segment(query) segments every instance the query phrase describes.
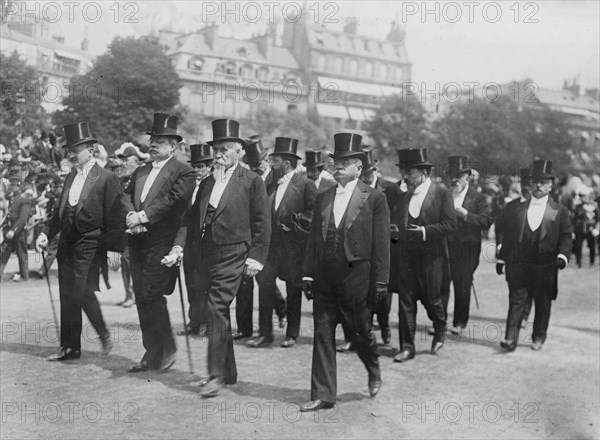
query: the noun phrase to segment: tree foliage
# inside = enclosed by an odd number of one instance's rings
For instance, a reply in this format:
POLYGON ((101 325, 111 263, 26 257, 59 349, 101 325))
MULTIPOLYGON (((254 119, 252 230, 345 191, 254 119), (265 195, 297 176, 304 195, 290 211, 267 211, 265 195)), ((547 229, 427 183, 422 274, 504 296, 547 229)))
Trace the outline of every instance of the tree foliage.
POLYGON ((181 109, 177 107, 179 103, 179 91, 181 83, 176 71, 157 39, 150 37, 136 38, 130 37, 124 38, 116 37, 109 46, 107 52, 99 57, 90 71, 85 75, 71 79, 70 95, 63 100, 64 110, 55 113, 53 121, 57 126, 80 121, 89 121, 92 130, 109 151, 113 151, 122 142, 132 140, 152 127, 153 112, 181 113, 181 109))
POLYGON ((41 87, 38 74, 34 67, 28 65, 21 59, 16 51, 9 55, 0 53, 0 100, 2 112, 0 127, 0 142, 7 145, 20 133, 28 135, 36 129, 48 128, 48 117, 41 104, 41 87))

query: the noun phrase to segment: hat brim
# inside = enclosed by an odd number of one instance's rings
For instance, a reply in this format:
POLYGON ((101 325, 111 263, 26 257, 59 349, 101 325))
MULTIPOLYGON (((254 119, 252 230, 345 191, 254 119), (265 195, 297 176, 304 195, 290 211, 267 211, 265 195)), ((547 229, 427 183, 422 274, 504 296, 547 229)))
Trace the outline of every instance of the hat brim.
POLYGON ((273 156, 277 155, 285 157, 290 157, 294 158, 298 160, 302 160, 302 157, 299 156, 292 153, 282 152, 276 152, 269 154, 269 156, 273 156))
POLYGON ((434 164, 427 162, 421 162, 423 163, 406 164, 400 163, 398 163, 395 165, 402 169, 409 169, 423 167, 434 167, 434 164))
POLYGON ((452 179, 457 178, 462 174, 467 173, 470 175, 472 175, 473 168, 466 168, 464 169, 460 169, 455 173, 447 173, 448 177, 449 177, 452 179))
POLYGON ((269 155, 268 150, 264 152, 263 153, 257 160, 253 160, 249 161, 247 160, 247 156, 244 156, 242 159, 243 162, 252 165, 257 165, 262 161, 269 155))
POLYGON ((543 174, 539 176, 530 176, 529 179, 531 181, 545 179, 553 179, 556 177, 553 175, 547 174, 543 174))
POLYGON ((97 139, 93 138, 85 138, 71 144, 65 144, 61 147, 64 148, 70 148, 86 143, 97 143, 98 141, 97 139))
POLYGON ((336 155, 335 153, 328 153, 328 156, 334 159, 347 158, 359 158, 364 162, 366 159, 366 153, 358 152, 347 152, 340 154, 336 155))
POLYGON ((181 142, 183 139, 184 138, 180 135, 176 134, 160 134, 148 132, 146 132, 146 134, 152 137, 171 137, 176 138, 178 142, 181 142))
POLYGON ((235 142, 239 142, 244 148, 246 145, 245 140, 244 140, 240 138, 231 137, 228 137, 224 138, 220 138, 215 140, 209 141, 207 141, 207 144, 211 145, 211 146, 218 143, 231 141, 235 142))
POLYGON ((323 166, 324 168, 325 164, 324 162, 320 163, 310 163, 304 162, 302 165, 306 168, 317 168, 323 166))
POLYGON ((203 156, 205 157, 200 157, 200 158, 193 161, 192 160, 186 161, 189 163, 194 164, 206 162, 213 161, 213 157, 203 156))
POLYGON ((377 167, 378 165, 378 160, 376 160, 372 163, 366 164, 364 167, 363 172, 369 171, 377 167))

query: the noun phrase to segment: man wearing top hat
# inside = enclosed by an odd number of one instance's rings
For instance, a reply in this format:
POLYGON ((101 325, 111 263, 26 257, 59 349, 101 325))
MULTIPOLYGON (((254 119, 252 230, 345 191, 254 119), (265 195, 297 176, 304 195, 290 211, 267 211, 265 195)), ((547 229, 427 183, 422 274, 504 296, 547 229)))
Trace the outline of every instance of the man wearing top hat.
POLYGON ((119 223, 123 221, 125 209, 122 188, 116 175, 98 166, 94 159, 94 143, 98 141, 92 137, 87 121, 63 126, 65 134, 68 156, 73 165, 73 171, 66 178, 56 209, 47 227, 47 233, 41 233, 36 242, 37 249, 46 248, 50 239, 60 233, 57 254, 59 269, 60 311, 61 326, 60 337, 61 351, 47 359, 53 361, 63 361, 81 358, 82 309, 84 311, 100 338, 103 354, 108 354, 113 345, 95 293, 99 288, 99 279, 100 267, 107 260, 106 249, 103 243, 113 231, 122 232, 119 223))
POLYGON ((473 283, 473 275, 479 264, 479 257, 481 250, 481 239, 482 231, 489 229, 492 223, 490 209, 484 196, 475 189, 469 182, 473 170, 468 166, 466 156, 449 156, 448 161, 447 176, 449 187, 452 193, 457 219, 457 229, 448 238, 450 272, 444 281, 442 289, 442 299, 446 318, 449 298, 450 282, 453 283, 455 300, 453 325, 450 329, 451 333, 459 335, 466 326, 469 318, 470 298, 471 287, 473 283))
POLYGON ((527 297, 531 295, 535 304, 535 313, 531 348, 536 351, 541 349, 546 339, 552 302, 557 296, 557 286, 558 270, 564 269, 568 263, 572 247, 572 235, 573 229, 567 208, 555 202, 549 197, 554 177, 552 173, 552 162, 545 160, 535 160, 531 170, 531 199, 525 203, 527 207, 504 217, 501 225, 502 241, 499 247, 497 273, 502 273, 503 265, 506 264, 506 278, 509 285, 509 307, 505 338, 500 345, 507 351, 514 351, 518 343, 519 330, 527 297))
POLYGON ((333 155, 337 185, 317 195, 313 219, 306 249, 303 270, 303 289, 308 299, 313 299, 314 337, 311 380, 311 401, 301 406, 301 411, 312 411, 332 407, 336 400, 337 386, 335 329, 340 318, 354 337, 358 355, 368 371, 368 387, 371 397, 377 395, 381 386, 381 378, 376 341, 371 331, 371 317, 367 305, 370 295, 375 295, 375 303, 386 298, 390 266, 390 223, 389 210, 384 194, 364 184, 359 178, 366 158, 361 148, 361 136, 350 133, 339 133, 334 135, 335 150, 333 155), (371 289, 371 284, 375 284, 375 289, 371 289))
MULTIPOLYGON (((237 330, 233 335, 233 340, 238 340, 248 338, 252 336, 254 331, 253 324, 254 284, 254 278, 244 276, 236 297, 236 318, 237 330)), ((273 181, 273 177, 268 156, 268 149, 264 149, 260 135, 251 135, 245 142, 244 149, 245 153, 242 160, 249 168, 260 176, 267 187, 273 181)), ((277 286, 275 286, 274 308, 279 320, 279 328, 284 328, 286 323, 286 301, 277 286)))
MULTIPOLYGON (((188 313, 189 321, 186 328, 177 332, 178 336, 188 334, 205 336, 207 306, 205 302, 207 296, 198 290, 199 284, 197 278, 196 263, 193 250, 196 245, 188 240, 185 245, 183 260, 183 268, 185 276, 186 287, 188 295, 189 309, 188 313), (201 327, 205 330, 201 332, 201 327)), ((212 170, 212 165, 213 159, 211 146, 207 144, 195 144, 190 146, 191 158, 190 162, 195 172, 195 187, 187 208, 191 208, 195 202, 197 196, 200 183, 209 176, 212 170)))
POLYGON ((277 137, 272 155, 272 167, 273 181, 267 188, 272 216, 271 220, 272 230, 268 258, 264 268, 257 277, 259 288, 259 338, 248 343, 250 347, 259 348, 271 345, 274 341, 272 318, 275 301, 276 278, 286 281, 287 323, 286 337, 281 346, 287 349, 295 345, 300 332, 302 289, 302 267, 306 237, 305 233, 296 229, 292 219, 299 214, 308 221, 312 221, 314 202, 317 190, 313 182, 297 173, 297 162, 301 159, 297 154, 298 140, 285 137, 277 137))
POLYGON ((174 243, 176 236, 194 189, 194 170, 188 165, 177 161, 173 156, 175 148, 182 138, 177 132, 178 117, 162 113, 155 113, 152 130, 148 133, 150 137, 149 152, 152 162, 136 169, 126 189, 129 199, 129 212, 126 218, 126 223, 130 233, 129 241, 132 275, 143 345, 146 350, 140 362, 128 370, 133 373, 154 369, 166 370, 172 366, 176 359, 176 346, 172 331, 165 295, 169 295, 173 292, 179 269, 173 263, 181 258, 185 240, 178 244, 174 243))
POLYGON ((237 373, 230 322, 230 305, 239 289, 243 276, 252 277, 262 270, 266 260, 271 232, 271 219, 266 189, 259 175, 238 164, 245 141, 239 136, 239 123, 233 120, 221 119, 212 122, 213 140, 208 142, 213 147, 214 171, 212 175, 201 182, 195 202, 187 216, 185 223, 189 240, 195 243, 195 259, 197 266, 197 278, 200 282, 199 291, 207 294, 208 314, 208 379, 202 383, 200 394, 204 397, 215 397, 224 385, 237 383, 237 373))
POLYGON ((318 191, 321 192, 333 186, 337 185, 337 183, 333 177, 325 168, 325 163, 322 157, 322 150, 308 150, 305 152, 306 160, 303 164, 306 169, 306 174, 307 178, 315 182, 318 191))
POLYGON ((399 317, 400 351, 393 360, 397 362, 404 362, 414 358, 417 306, 417 301, 421 301, 434 325, 434 336, 431 348, 432 354, 438 353, 445 341, 446 323, 441 295, 442 282, 447 258, 447 237, 456 229, 456 214, 450 192, 441 186, 434 185, 430 177, 433 165, 427 160, 427 149, 400 149, 398 152, 400 169, 408 189, 399 202, 392 228, 393 247, 399 246, 397 262, 392 271, 398 271, 401 286, 399 290, 399 317))
MULTIPOLYGON (((363 182, 375 189, 382 191, 386 197, 387 202, 390 210, 390 217, 393 218, 400 195, 400 191, 397 185, 382 178, 377 174, 378 168, 378 161, 374 159, 373 150, 364 144, 362 148, 365 152, 367 157, 364 168, 360 177, 363 182)), ((389 315, 391 307, 391 292, 388 293, 387 301, 382 301, 372 311, 372 315, 377 315, 377 319, 380 326, 382 338, 385 345, 391 343, 391 331, 389 325, 389 315)))

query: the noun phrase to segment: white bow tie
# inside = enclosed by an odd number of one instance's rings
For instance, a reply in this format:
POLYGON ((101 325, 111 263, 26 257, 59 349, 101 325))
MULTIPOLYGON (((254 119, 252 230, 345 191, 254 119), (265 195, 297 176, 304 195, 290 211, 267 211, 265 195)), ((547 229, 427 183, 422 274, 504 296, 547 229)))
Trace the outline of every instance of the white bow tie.
POLYGON ((538 199, 532 196, 530 204, 533 206, 541 206, 545 204, 545 199, 538 199))
POLYGON ((340 194, 344 194, 348 191, 347 190, 346 188, 337 187, 336 190, 336 195, 340 194))

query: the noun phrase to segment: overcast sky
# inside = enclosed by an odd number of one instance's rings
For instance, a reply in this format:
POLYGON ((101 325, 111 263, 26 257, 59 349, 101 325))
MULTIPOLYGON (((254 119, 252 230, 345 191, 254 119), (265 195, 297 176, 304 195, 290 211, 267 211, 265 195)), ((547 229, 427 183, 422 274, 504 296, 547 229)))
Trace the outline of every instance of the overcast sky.
MULTIPOLYGON (((419 83, 424 82, 428 88, 435 88, 435 83, 500 82, 530 78, 542 87, 561 88, 564 79, 577 78, 582 87, 598 88, 600 59, 600 1, 489 2, 485 1, 430 2, 370 1, 314 2, 305 2, 309 19, 339 30, 349 16, 356 16, 359 20, 359 33, 385 39, 392 19, 400 22, 406 31, 406 45, 413 68, 412 80, 419 83)), ((73 11, 74 23, 69 23, 68 9, 64 8, 59 22, 52 25, 52 33, 63 34, 71 45, 79 45, 86 25, 91 49, 95 54, 102 53, 115 35, 142 35, 150 30, 153 16, 158 28, 168 24, 175 30, 191 31, 214 21, 222 25, 221 35, 244 38, 262 30, 270 19, 281 21, 291 17, 296 5, 277 1, 227 2, 228 16, 222 6, 223 2, 175 1, 120 2, 118 15, 113 1, 98 2, 101 6, 101 15, 97 21, 93 2, 81 1, 73 11)), ((54 12, 49 6, 44 10, 44 2, 39 3, 49 18, 54 12)))

